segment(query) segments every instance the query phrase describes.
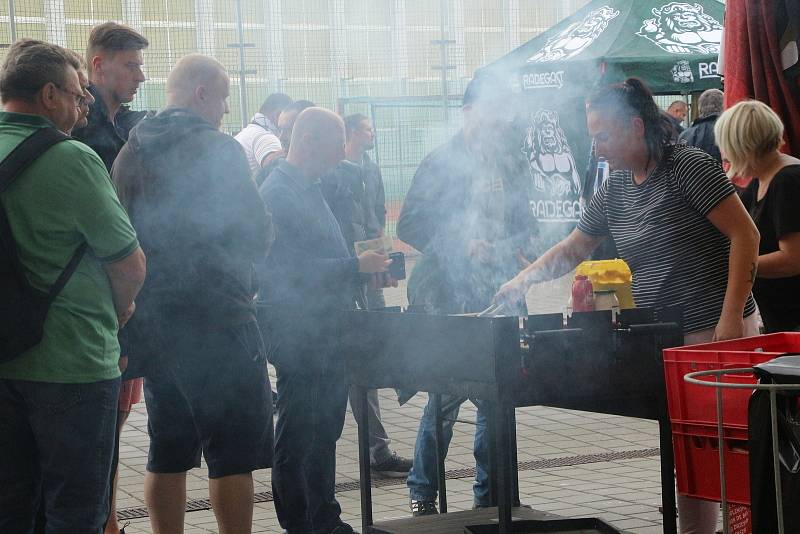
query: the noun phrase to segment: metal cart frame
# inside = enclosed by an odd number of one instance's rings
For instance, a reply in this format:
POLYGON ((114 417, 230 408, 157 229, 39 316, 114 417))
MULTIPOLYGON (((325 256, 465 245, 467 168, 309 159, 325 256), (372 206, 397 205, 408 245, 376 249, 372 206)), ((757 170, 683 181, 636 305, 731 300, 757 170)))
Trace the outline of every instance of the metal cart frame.
POLYGON ((771 431, 774 480, 776 499, 778 534, 785 534, 783 519, 783 506, 781 492, 780 464, 778 447, 777 396, 778 391, 800 391, 800 384, 736 384, 721 382, 722 375, 738 374, 742 375, 754 373, 753 368, 725 368, 727 369, 711 370, 688 373, 683 377, 686 382, 700 386, 716 388, 717 431, 718 435, 721 496, 723 511, 723 534, 730 534, 729 515, 729 506, 727 498, 724 449, 723 404, 722 389, 743 389, 765 391, 769 391, 770 401, 771 431), (700 379, 708 376, 713 376, 715 381, 700 379))

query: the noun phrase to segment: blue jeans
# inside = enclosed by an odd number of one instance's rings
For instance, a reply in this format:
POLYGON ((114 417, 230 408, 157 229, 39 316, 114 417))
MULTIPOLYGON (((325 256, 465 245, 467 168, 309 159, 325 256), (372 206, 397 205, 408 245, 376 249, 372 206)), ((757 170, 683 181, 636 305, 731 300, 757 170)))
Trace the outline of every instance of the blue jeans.
MULTIPOLYGON (((413 465, 407 480, 411 499, 418 501, 431 501, 437 499, 438 489, 437 467, 435 443, 435 422, 432 400, 428 401, 421 419, 415 446, 413 465)), ((474 455, 476 462, 476 478, 473 486, 474 504, 478 506, 490 506, 489 469, 489 449, 486 412, 488 406, 478 400, 472 400, 477 408, 476 426, 474 442, 474 455)), ((443 434, 443 449, 446 456, 453 433, 454 420, 458 417, 460 406, 468 399, 443 395, 442 400, 443 434)))
POLYGON ((120 383, 119 379, 83 384, 62 384, 0 379, 0 532, 11 534, 31 534, 34 530, 34 524, 41 497, 46 521, 46 534, 102 534, 109 510, 110 479, 120 383))

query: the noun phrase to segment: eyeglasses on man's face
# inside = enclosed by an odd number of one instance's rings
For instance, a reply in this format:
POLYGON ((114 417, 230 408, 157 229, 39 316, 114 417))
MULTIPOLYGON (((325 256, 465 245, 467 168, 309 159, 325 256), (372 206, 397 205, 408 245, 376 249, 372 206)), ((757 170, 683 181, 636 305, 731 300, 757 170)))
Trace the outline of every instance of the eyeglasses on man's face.
POLYGON ((78 93, 72 91, 57 84, 53 84, 57 89, 65 93, 73 96, 75 100, 76 107, 80 108, 87 104, 87 98, 84 92, 78 93))

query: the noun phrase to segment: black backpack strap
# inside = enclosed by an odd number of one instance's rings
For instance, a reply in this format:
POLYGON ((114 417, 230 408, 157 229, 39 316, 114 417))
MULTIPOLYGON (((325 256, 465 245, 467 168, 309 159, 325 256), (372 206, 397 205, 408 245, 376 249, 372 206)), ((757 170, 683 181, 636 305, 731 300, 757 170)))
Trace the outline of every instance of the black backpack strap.
POLYGON ((50 147, 60 142, 71 138, 55 128, 48 127, 40 128, 16 146, 0 164, 0 193, 4 192, 13 181, 33 162, 50 147))
MULTIPOLYGON (((0 162, 0 193, 4 192, 22 172, 52 146, 62 141, 70 139, 66 134, 52 127, 38 129, 13 149, 5 159, 0 162)), ((51 288, 48 294, 48 305, 52 302, 67 282, 79 264, 87 248, 87 243, 83 242, 78 248, 51 288)), ((2 205, 0 205, 0 232, 7 234, 7 245, 16 250, 8 220, 2 205)), ((22 275, 23 271, 17 255, 13 253, 18 274, 22 275)))
POLYGON ((83 257, 87 249, 88 245, 85 241, 78 248, 75 252, 67 265, 51 287, 48 293, 48 303, 50 305, 66 284, 76 269, 83 257))

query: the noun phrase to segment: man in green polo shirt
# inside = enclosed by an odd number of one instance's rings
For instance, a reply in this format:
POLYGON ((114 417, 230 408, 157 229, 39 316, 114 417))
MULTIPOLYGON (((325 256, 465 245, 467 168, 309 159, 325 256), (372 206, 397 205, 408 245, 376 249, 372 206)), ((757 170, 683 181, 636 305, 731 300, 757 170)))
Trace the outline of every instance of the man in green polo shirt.
MULTIPOLYGON (((14 360, 0 364, 0 532, 29 532, 42 495, 49 533, 96 534, 102 531, 108 511, 109 481, 114 439, 119 380, 117 331, 135 311, 134 299, 145 278, 145 257, 101 159, 84 144, 70 140, 56 144, 41 155, 0 195, 25 275, 34 287, 47 292, 81 243, 88 243, 88 249, 76 270, 49 309, 41 342, 14 360)), ((42 41, 22 40, 12 44, 0 73, 0 95, 5 111, 0 114, 0 159, 5 158, 17 145, 39 128, 54 127, 65 132, 73 129, 86 95, 79 82, 80 59, 72 52, 42 41)))

